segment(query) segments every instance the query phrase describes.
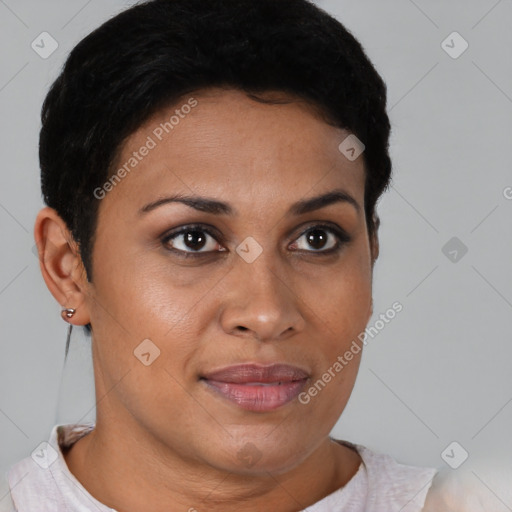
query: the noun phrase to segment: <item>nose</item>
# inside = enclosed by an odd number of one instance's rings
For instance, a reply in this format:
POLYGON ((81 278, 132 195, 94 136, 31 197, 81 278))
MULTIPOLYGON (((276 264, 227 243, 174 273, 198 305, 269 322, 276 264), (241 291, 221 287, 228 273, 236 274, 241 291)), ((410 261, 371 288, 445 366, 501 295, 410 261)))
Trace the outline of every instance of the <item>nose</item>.
POLYGON ((243 337, 255 338, 261 341, 285 339, 303 330, 305 325, 305 320, 301 310, 305 303, 294 288, 293 282, 280 267, 271 264, 264 251, 254 262, 248 263, 240 259, 230 273, 229 281, 225 285, 224 305, 220 317, 222 327, 226 333, 243 337))

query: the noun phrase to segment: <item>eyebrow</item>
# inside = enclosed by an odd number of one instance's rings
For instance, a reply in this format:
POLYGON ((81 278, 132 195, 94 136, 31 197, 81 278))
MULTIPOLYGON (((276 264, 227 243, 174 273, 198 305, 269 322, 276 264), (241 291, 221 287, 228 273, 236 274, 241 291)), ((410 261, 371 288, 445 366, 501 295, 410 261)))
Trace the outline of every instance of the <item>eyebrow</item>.
MULTIPOLYGON (((236 214, 236 210, 228 204, 214 199, 198 196, 188 196, 180 194, 160 198, 143 206, 139 211, 139 216, 147 213, 165 204, 177 202, 188 206, 202 212, 218 215, 232 215, 236 214)), ((328 206, 337 203, 346 203, 352 205, 358 214, 362 211, 358 202, 349 194, 345 191, 340 189, 336 189, 327 193, 310 198, 303 199, 291 205, 287 213, 289 215, 302 215, 328 206)))

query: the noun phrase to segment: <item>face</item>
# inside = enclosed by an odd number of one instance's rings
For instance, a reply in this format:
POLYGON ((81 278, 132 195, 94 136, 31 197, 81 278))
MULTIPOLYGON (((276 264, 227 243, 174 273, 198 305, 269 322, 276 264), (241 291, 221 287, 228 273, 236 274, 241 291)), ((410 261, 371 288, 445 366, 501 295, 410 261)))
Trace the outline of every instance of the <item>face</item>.
POLYGON ((337 364, 364 329, 371 315, 372 259, 364 211, 364 166, 362 156, 351 162, 337 148, 349 133, 324 123, 308 105, 297 101, 276 105, 260 104, 233 90, 208 90, 157 114, 126 141, 116 163, 122 177, 101 199, 93 257, 94 279, 83 299, 93 330, 93 352, 98 396, 108 395, 98 404, 97 421, 121 422, 148 440, 182 457, 234 472, 286 471, 306 458, 330 432, 346 405, 358 371, 361 352, 352 351, 352 360, 337 364), (224 367, 245 363, 294 365, 307 372, 308 380, 273 391, 252 390, 261 398, 252 400, 235 386, 228 386, 231 400, 200 377, 224 367), (244 455, 252 449, 257 456, 255 465, 243 465, 244 455), (185 202, 164 200, 178 196, 196 199, 185 202), (309 201, 328 194, 327 200, 309 201), (172 129, 166 124, 174 113, 172 129))

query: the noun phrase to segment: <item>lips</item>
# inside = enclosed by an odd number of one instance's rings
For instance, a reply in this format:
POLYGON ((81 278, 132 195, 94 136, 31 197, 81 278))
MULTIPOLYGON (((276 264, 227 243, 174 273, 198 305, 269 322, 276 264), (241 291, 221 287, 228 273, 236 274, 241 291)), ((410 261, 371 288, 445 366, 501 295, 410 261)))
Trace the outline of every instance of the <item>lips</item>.
POLYGON ((298 367, 285 364, 275 364, 268 366, 264 366, 253 364, 242 364, 207 373, 199 379, 205 383, 207 389, 218 397, 220 396, 243 409, 256 412, 267 412, 278 408, 294 400, 302 390, 309 378, 309 374, 304 370, 298 367))
POLYGON ((247 384, 250 383, 261 384, 297 381, 308 378, 310 374, 298 367, 286 364, 273 364, 268 366, 264 366, 255 364, 243 364, 228 367, 215 371, 206 373, 202 377, 213 381, 229 383, 247 384))

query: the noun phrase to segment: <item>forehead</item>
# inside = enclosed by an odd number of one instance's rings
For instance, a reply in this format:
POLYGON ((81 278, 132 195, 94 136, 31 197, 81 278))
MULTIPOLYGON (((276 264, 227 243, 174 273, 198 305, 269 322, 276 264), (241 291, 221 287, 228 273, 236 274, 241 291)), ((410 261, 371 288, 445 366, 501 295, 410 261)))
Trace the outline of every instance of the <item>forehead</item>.
POLYGON ((186 96, 172 106, 159 111, 125 141, 113 171, 124 167, 128 172, 116 192, 123 190, 124 200, 140 202, 156 191, 175 191, 224 194, 256 197, 303 196, 316 187, 322 190, 342 186, 354 196, 364 197, 364 162, 362 156, 351 162, 340 151, 339 146, 350 133, 327 124, 314 107, 304 101, 277 93, 263 95, 285 103, 261 103, 249 98, 243 91, 211 89, 186 96))

